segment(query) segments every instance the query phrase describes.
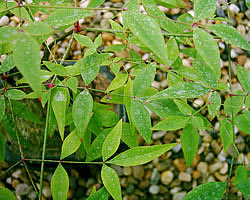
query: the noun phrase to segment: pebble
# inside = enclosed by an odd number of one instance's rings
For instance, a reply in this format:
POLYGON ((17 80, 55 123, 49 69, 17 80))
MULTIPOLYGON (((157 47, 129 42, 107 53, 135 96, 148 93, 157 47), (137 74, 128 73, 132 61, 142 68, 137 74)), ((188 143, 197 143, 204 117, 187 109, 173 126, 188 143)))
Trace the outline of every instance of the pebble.
POLYGON ((212 174, 218 170, 222 167, 222 163, 221 162, 217 162, 209 166, 209 172, 212 174))
POLYGON ((141 189, 145 189, 149 187, 150 183, 149 180, 145 180, 141 181, 138 187, 141 189))
POLYGON ((185 171, 187 167, 187 166, 184 159, 180 159, 178 158, 174 160, 173 163, 175 167, 178 171, 185 171))
POLYGON ((186 182, 190 182, 191 180, 191 175, 188 173, 184 172, 180 172, 178 178, 180 180, 186 182))
POLYGON ((102 39, 105 41, 112 41, 114 38, 112 34, 108 33, 102 33, 102 39))
POLYGON ((112 19, 114 16, 115 15, 111 12, 106 12, 103 16, 103 18, 108 19, 112 19))
POLYGON ((211 142, 213 139, 211 135, 207 134, 205 134, 203 138, 203 142, 211 142))
POLYGON ((17 179, 14 179, 11 184, 13 188, 16 188, 20 183, 21 182, 17 179))
POLYGON ((124 167, 123 170, 123 174, 126 176, 130 176, 132 173, 132 168, 130 167, 124 167))
POLYGON ((211 152, 210 152, 206 155, 205 160, 207 162, 211 162, 214 158, 214 154, 211 152))
POLYGON ((211 145, 213 149, 213 151, 216 153, 214 154, 219 154, 219 153, 221 149, 221 148, 217 141, 215 140, 214 139, 211 143, 211 145))
POLYGON ((119 2, 117 2, 113 4, 114 9, 115 8, 119 8, 123 7, 123 3, 119 2))
POLYGON ((46 198, 50 198, 52 196, 51 192, 50 187, 44 187, 42 191, 42 193, 46 198))
POLYGON ((181 191, 181 187, 175 187, 169 191, 171 192, 169 193, 174 194, 178 192, 181 191))
POLYGON ((105 18, 101 20, 100 23, 101 28, 108 29, 110 28, 110 24, 108 20, 108 19, 105 18))
POLYGON ((19 169, 17 170, 16 171, 12 173, 12 177, 17 179, 20 178, 20 177, 22 173, 23 172, 19 169))
POLYGON ((141 179, 144 175, 144 167, 142 166, 134 166, 133 169, 133 176, 137 179, 141 179))
POLYGON ((115 170, 118 175, 118 176, 122 176, 123 174, 123 168, 117 165, 111 165, 111 167, 115 170))
POLYGON ((57 52, 58 52, 59 55, 63 55, 66 51, 65 49, 66 48, 60 47, 57 52))
POLYGON ((227 179, 227 175, 224 175, 224 176, 217 172, 215 172, 214 175, 216 179, 222 182, 225 182, 227 179))
POLYGON ((158 183, 160 179, 160 174, 156 168, 154 168, 150 178, 150 183, 152 184, 156 184, 154 185, 158 184, 158 183))
POLYGON ((239 13, 240 10, 239 7, 234 4, 230 4, 229 9, 233 14, 239 13))
POLYGON ((224 151, 225 150, 222 150, 217 157, 221 162, 222 160, 222 162, 226 160, 226 155, 224 151))
POLYGON ((200 160, 200 156, 201 155, 197 154, 194 159, 192 163, 192 168, 194 168, 199 162, 200 160))
POLYGON ((6 16, 2 16, 0 20, 0 26, 4 26, 8 24, 9 22, 9 18, 6 16))
POLYGON ((220 174, 226 174, 228 171, 228 163, 226 162, 224 162, 220 170, 220 174))
POLYGON ((200 171, 196 170, 194 172, 193 170, 192 176, 195 180, 196 179, 200 178, 201 174, 200 175, 200 171))
POLYGON ((246 34, 246 30, 244 25, 241 24, 237 26, 237 30, 239 31, 241 35, 245 36, 246 34))
POLYGON ((206 174, 208 171, 208 164, 204 162, 200 162, 197 166, 197 170, 201 172, 202 174, 206 174))
POLYGON ((193 106, 196 108, 200 107, 204 104, 204 100, 202 99, 197 99, 193 102, 193 106))
POLYGON ((20 18, 16 16, 13 16, 9 19, 12 21, 13 21, 18 24, 19 22, 20 24, 20 18))
POLYGON ((173 200, 182 200, 186 194, 188 192, 182 191, 184 192, 179 192, 175 194, 174 193, 173 200))
POLYGON ((174 147, 171 149, 176 153, 178 153, 181 149, 181 144, 179 144, 174 147))
POLYGON ((159 131, 152 134, 152 139, 154 139, 154 140, 162 138, 166 133, 166 131, 159 131))
POLYGON ((28 196, 29 199, 33 200, 37 199, 37 195, 36 195, 35 191, 34 191, 30 192, 30 194, 28 196))
POLYGON ((151 194, 155 194, 154 195, 159 193, 160 189, 158 185, 151 185, 149 189, 149 191, 151 194))
POLYGON ((26 195, 30 192, 31 188, 26 184, 22 183, 24 184, 22 184, 17 185, 16 189, 15 187, 15 191, 16 195, 26 195))
POLYGON ((172 181, 174 177, 174 176, 173 172, 169 170, 165 171, 162 173, 160 178, 162 183, 166 185, 170 184, 172 181))

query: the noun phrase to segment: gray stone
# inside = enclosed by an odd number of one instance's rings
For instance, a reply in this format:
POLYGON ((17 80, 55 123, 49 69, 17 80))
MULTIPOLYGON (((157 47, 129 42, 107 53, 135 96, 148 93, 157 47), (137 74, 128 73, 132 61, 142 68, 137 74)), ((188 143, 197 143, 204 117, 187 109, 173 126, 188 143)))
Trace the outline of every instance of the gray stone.
POLYGON ((52 194, 51 193, 50 187, 44 187, 42 191, 42 193, 46 198, 50 198, 52 194))
POLYGON ((178 178, 180 181, 189 182, 191 181, 191 175, 188 173, 184 172, 180 172, 178 178))
POLYGON ((211 152, 209 152, 205 158, 206 163, 207 162, 211 162, 214 158, 214 154, 211 152))
POLYGON ((186 194, 186 193, 184 190, 183 192, 179 192, 175 194, 174 193, 173 200, 182 200, 186 194))
POLYGON ((206 174, 208 171, 208 164, 204 162, 200 162, 197 166, 197 170, 201 172, 202 174, 206 174))
POLYGON ((133 169, 133 176, 138 179, 141 179, 144 175, 144 167, 142 166, 134 166, 133 169))
POLYGON ((217 162, 209 166, 209 171, 211 174, 215 172, 221 168, 222 167, 222 163, 221 162, 217 162))
POLYGON ((2 16, 0 20, 0 26, 4 26, 8 24, 9 20, 10 19, 6 16, 2 16))
POLYGON ((162 138, 166 133, 166 131, 159 131, 152 134, 152 139, 154 139, 154 140, 162 138))
POLYGON ((126 176, 130 176, 132 173, 132 168, 130 167, 124 167, 123 170, 123 174, 126 176))
POLYGON ((149 189, 149 192, 152 194, 158 194, 160 190, 159 186, 157 185, 151 185, 149 189))
POLYGON ((171 183, 174 177, 174 175, 172 171, 168 170, 166 171, 164 171, 161 175, 161 182, 165 185, 167 185, 171 183))
POLYGON ((156 184, 154 185, 158 184, 158 183, 160 179, 160 174, 156 168, 154 168, 150 178, 150 183, 152 184, 156 184))
POLYGON ((34 200, 38 197, 37 196, 35 192, 36 191, 32 191, 28 196, 29 199, 34 200))
POLYGON ((111 12, 106 12, 103 16, 103 18, 110 19, 112 19, 114 16, 115 15, 111 12))
POLYGON ((31 188, 31 187, 26 184, 22 183, 24 184, 21 184, 17 185, 16 189, 15 190, 16 195, 22 195, 20 196, 25 195, 26 195, 30 192, 31 188))

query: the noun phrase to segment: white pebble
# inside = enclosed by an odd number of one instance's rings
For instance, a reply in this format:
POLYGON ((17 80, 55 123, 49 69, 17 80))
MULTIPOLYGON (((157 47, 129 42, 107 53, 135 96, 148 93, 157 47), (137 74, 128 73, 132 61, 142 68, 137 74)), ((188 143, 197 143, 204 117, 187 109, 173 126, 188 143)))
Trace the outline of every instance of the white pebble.
POLYGON ((186 192, 184 191, 182 192, 181 192, 174 194, 173 199, 174 200, 182 200, 186 194, 186 192))
POLYGON ((62 47, 58 49, 58 54, 64 54, 66 50, 64 49, 66 48, 62 48, 62 47))
POLYGON ((230 11, 234 14, 238 13, 240 11, 239 7, 234 4, 231 4, 229 7, 230 11))
POLYGON ((102 16, 107 19, 112 19, 114 16, 115 15, 111 12, 107 12, 102 16))
POLYGON ((26 0, 27 4, 30 4, 34 1, 31 0, 26 0))
POLYGON ((150 185, 149 192, 152 194, 158 194, 160 189, 159 190, 159 186, 157 185, 152 185, 151 187, 150 185))
POLYGON ((191 181, 191 175, 188 173, 184 172, 180 172, 178 178, 180 181, 189 182, 191 181))
POLYGON ((0 26, 3 26, 8 24, 9 20, 10 19, 6 16, 2 16, 0 20, 0 26))

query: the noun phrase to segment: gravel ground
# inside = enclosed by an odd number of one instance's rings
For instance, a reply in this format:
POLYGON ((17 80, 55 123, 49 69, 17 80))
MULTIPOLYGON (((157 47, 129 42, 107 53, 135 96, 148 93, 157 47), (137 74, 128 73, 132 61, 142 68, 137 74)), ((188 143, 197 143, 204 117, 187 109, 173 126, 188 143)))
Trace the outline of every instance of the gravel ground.
MULTIPOLYGON (((228 174, 231 161, 232 149, 225 153, 218 133, 219 123, 211 121, 214 126, 212 131, 208 131, 200 132, 201 140, 197 155, 191 167, 187 167, 183 158, 183 153, 180 145, 176 146, 172 151, 166 153, 160 157, 145 165, 133 167, 123 167, 113 166, 119 175, 124 200, 152 199, 163 200, 167 199, 180 200, 190 190, 200 184, 210 181, 226 181, 228 174)), ((79 199, 89 194, 93 185, 97 186, 97 189, 101 187, 100 170, 97 168, 88 169, 92 175, 87 178, 85 169, 74 169, 67 169, 70 176, 70 190, 68 196, 69 199, 79 199)), ((0 178, 0 186, 4 186, 13 190, 19 199, 36 199, 37 197, 31 186, 23 168, 17 168, 6 176, 0 178)), ((250 11, 246 7, 243 0, 241 0, 230 5, 230 13, 232 18, 233 26, 250 42, 250 36, 249 27, 250 11)), ((81 26, 91 27, 110 28, 108 20, 113 19, 118 22, 121 22, 121 12, 97 11, 97 15, 93 18, 80 21, 81 26)), ((236 165, 241 164, 243 159, 247 165, 250 161, 250 154, 249 149, 250 137, 237 130, 237 138, 235 142, 240 152, 240 157, 236 157, 236 165)), ((249 52, 236 48, 232 48, 231 55, 233 63, 233 76, 237 74, 235 68, 236 64, 240 64, 250 71, 250 65, 249 52)), ((180 131, 174 132, 159 131, 153 133, 152 138, 153 144, 162 144, 174 142, 180 142, 180 131)), ((227 69, 228 64, 227 57, 227 50, 223 42, 219 40, 219 44, 223 66, 222 71, 222 80, 226 82, 229 79, 227 69)), ((170 9, 162 8, 167 15, 175 19, 181 14, 186 12, 193 14, 192 7, 190 1, 185 1, 188 3, 188 7, 184 9, 170 9)), ((121 44, 122 40, 110 33, 102 33, 103 45, 108 47, 112 44, 121 44)), ((51 199, 51 193, 49 185, 53 171, 46 171, 45 176, 43 195, 43 199, 51 199)), ((87 50, 75 42, 73 42, 70 58, 74 60, 82 58, 83 53, 87 50)), ((155 88, 163 89, 167 87, 166 74, 161 72, 157 72, 157 77, 153 84, 155 88)), ((0 26, 8 25, 17 26, 20 24, 20 19, 14 16, 3 16, 0 20, 0 26)), ((66 38, 65 40, 58 43, 56 47, 56 59, 61 57, 66 50, 70 38, 66 38)), ((226 1, 222 0, 217 0, 217 4, 218 8, 215 14, 219 17, 226 17, 226 7, 220 6, 226 1)), ((112 0, 104 3, 104 7, 109 7, 122 8, 125 2, 121 0, 112 0)), ((232 187, 230 199, 243 199, 242 194, 232 187)), ((190 66, 193 61, 180 52, 184 65, 190 66)), ((203 99, 196 99, 193 105, 196 109, 200 107, 205 103, 203 99)), ((237 79, 233 77, 232 82, 234 90, 241 89, 237 79)), ((39 12, 36 16, 36 20, 44 20, 48 15, 39 12)), ((38 186, 39 183, 39 172, 35 170, 32 175, 38 186)), ((96 81, 96 87, 101 89, 105 88, 100 80, 106 79, 103 77, 96 81)), ((97 34, 93 32, 88 32, 81 32, 91 38, 95 38, 97 34)), ((4 171, 10 166, 6 163, 1 163, 0 170, 4 171)), ((138 49, 138 51, 145 59, 150 55, 138 49)), ((120 56, 128 56, 128 51, 123 51, 116 54, 120 56)), ((158 118, 152 113, 153 123, 157 122, 158 118)), ((79 6, 86 6, 86 1, 78 2, 79 6)), ((53 38, 49 38, 47 42, 53 42, 53 38)), ((41 55, 45 54, 41 48, 41 55)), ((3 55, 1 61, 6 57, 3 55)), ((201 113, 206 115, 207 113, 201 113)))

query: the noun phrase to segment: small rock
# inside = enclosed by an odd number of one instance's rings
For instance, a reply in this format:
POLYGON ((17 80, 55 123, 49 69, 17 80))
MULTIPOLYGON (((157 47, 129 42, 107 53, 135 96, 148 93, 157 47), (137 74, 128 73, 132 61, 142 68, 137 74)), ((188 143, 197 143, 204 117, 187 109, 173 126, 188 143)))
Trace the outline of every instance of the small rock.
POLYGON ((22 195, 20 196, 25 195, 26 195, 30 192, 31 188, 26 184, 21 184, 17 185, 17 186, 15 190, 16 195, 22 195))
POLYGON ((221 149, 221 148, 217 141, 215 140, 214 139, 211 143, 211 145, 213 149, 213 151, 216 153, 214 154, 219 154, 219 153, 221 149))
POLYGON ((227 175, 222 176, 222 175, 217 172, 215 172, 214 175, 216 178, 218 180, 222 182, 226 182, 227 178, 227 175))
POLYGON ((13 21, 18 24, 19 22, 20 24, 20 18, 16 16, 14 16, 10 18, 11 20, 12 21, 13 21))
POLYGON ((118 175, 118 176, 122 176, 123 174, 123 168, 117 165, 111 165, 111 167, 115 170, 118 175))
POLYGON ((109 19, 105 19, 105 18, 101 20, 100 24, 101 28, 109 29, 110 28, 110 24, 108 20, 109 19))
POLYGON ((200 178, 200 174, 201 176, 200 171, 196 170, 194 172, 193 170, 192 176, 195 180, 196 179, 200 178))
POLYGON ((160 174, 156 168, 154 168, 150 178, 150 183, 154 185, 155 183, 155 185, 158 184, 158 183, 160 179, 160 174))
POLYGON ((220 174, 226 174, 228 171, 228 163, 226 162, 224 162, 221 169, 220 170, 220 174))
POLYGON ((207 134, 205 134, 203 138, 203 141, 206 142, 211 142, 213 139, 211 135, 207 134))
POLYGON ((138 184, 138 180, 131 176, 129 176, 128 179, 128 183, 130 183, 136 185, 138 184))
POLYGON ((103 16, 103 18, 110 19, 112 19, 114 16, 115 15, 111 12, 106 12, 103 16))
POLYGON ((193 168, 199 163, 200 159, 200 158, 199 154, 197 154, 194 159, 192 164, 192 168, 193 168))
POLYGON ((66 49, 62 47, 60 47, 57 52, 59 55, 63 55, 66 51, 66 49))
POLYGON ((160 188, 160 194, 166 195, 165 194, 168 192, 168 188, 165 186, 161 185, 159 186, 160 188))
POLYGON ((127 194, 132 194, 134 192, 135 186, 133 184, 129 184, 126 189, 126 191, 129 193, 127 194))
POLYGON ((244 25, 241 24, 237 26, 237 30, 239 31, 241 35, 245 36, 246 34, 246 29, 244 25))
POLYGON ((152 134, 152 139, 156 140, 162 138, 166 133, 166 131, 159 131, 152 134))
POLYGON ((172 182, 172 181, 174 177, 174 175, 172 171, 168 170, 166 171, 165 171, 162 173, 160 178, 162 183, 166 185, 167 185, 172 182))
POLYGON ((42 191, 42 193, 46 198, 50 198, 52 194, 51 195, 51 191, 49 187, 44 187, 42 191))
POLYGON ((205 158, 206 163, 207 162, 211 162, 214 158, 214 154, 211 152, 209 152, 205 158))
POLYGON ((217 157, 221 162, 222 160, 222 162, 226 160, 226 155, 224 151, 225 150, 222 150, 217 157))
POLYGON ((231 56, 232 58, 236 58, 238 55, 234 49, 232 49, 231 52, 231 56))
POLYGON ((11 184, 12 182, 12 178, 10 177, 9 176, 6 180, 7 185, 8 184, 11 184))
POLYGON ((204 104, 204 100, 202 99, 197 99, 193 102, 193 106, 196 108, 200 107, 204 104))
POLYGON ((149 180, 143 180, 143 182, 142 180, 138 186, 139 188, 144 190, 144 189, 148 188, 150 184, 149 180))
POLYGON ((14 179, 11 184, 13 188, 16 188, 20 183, 21 182, 17 179, 14 179))
POLYGON ((2 16, 0 20, 0 26, 3 26, 8 24, 9 20, 10 19, 6 16, 2 16))
POLYGON ((188 173, 184 172, 180 172, 178 178, 180 180, 186 182, 190 182, 191 180, 191 175, 188 173))
POLYGON ((34 200, 37 198, 36 192, 34 191, 32 191, 28 196, 29 199, 34 200))
POLYGON ((181 144, 179 144, 174 147, 171 149, 176 153, 178 153, 181 149, 181 144))
POLYGON ((209 166, 209 172, 212 174, 218 170, 222 167, 222 163, 221 162, 217 162, 209 166))
POLYGON ((149 192, 152 194, 158 194, 160 190, 159 186, 157 185, 151 185, 149 189, 149 192))
POLYGON ((178 171, 185 171, 187 167, 187 166, 184 159, 180 159, 178 158, 174 160, 173 163, 175 167, 178 171))
POLYGON ((21 177, 22 171, 19 169, 17 170, 16 171, 12 173, 12 177, 17 179, 21 177))
POLYGON ((186 193, 184 190, 183 192, 179 192, 175 194, 174 193, 173 200, 182 200, 186 194, 186 193))
POLYGON ((168 133, 164 135, 163 143, 164 142, 165 143, 169 143, 175 140, 176 139, 176 135, 172 132, 168 132, 168 133))
POLYGON ((142 166, 134 166, 133 169, 133 176, 138 179, 141 179, 144 175, 144 167, 142 166))
POLYGON ((119 2, 117 2, 113 4, 113 7, 116 8, 121 8, 123 5, 123 3, 119 2))
POLYGON ((103 41, 112 41, 114 38, 112 34, 108 33, 102 33, 102 37, 103 41))
POLYGON ((132 173, 132 168, 130 167, 124 167, 123 170, 123 174, 126 176, 130 176, 132 173))
POLYGON ((229 8, 232 13, 235 14, 239 13, 240 10, 239 7, 234 4, 230 4, 229 8))
POLYGON ((215 179, 212 175, 208 177, 207 182, 214 182, 215 180, 215 179))
POLYGON ((197 166, 197 170, 201 172, 202 174, 206 174, 208 171, 208 164, 204 162, 200 162, 197 166))
POLYGON ((183 188, 179 187, 174 187, 174 188, 170 190, 170 193, 174 195, 174 194, 178 192, 183 188))

